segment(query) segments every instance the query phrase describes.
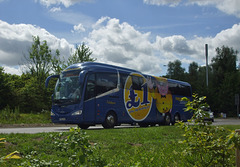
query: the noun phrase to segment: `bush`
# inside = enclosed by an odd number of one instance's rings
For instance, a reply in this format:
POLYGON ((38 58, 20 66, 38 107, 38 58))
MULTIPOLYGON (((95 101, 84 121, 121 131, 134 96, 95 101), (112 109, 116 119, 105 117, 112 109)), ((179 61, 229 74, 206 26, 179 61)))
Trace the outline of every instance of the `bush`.
POLYGON ((16 108, 12 109, 8 106, 6 107, 2 110, 0 112, 1 112, 0 115, 0 120, 5 121, 10 121, 8 122, 14 121, 18 121, 16 120, 20 119, 20 114, 19 107, 14 107, 16 108))
MULTIPOLYGON (((205 117, 209 116, 207 112, 203 108, 209 106, 206 102, 206 97, 198 97, 197 95, 193 95, 193 101, 188 101, 186 105, 186 111, 191 111, 194 113, 192 119, 187 122, 189 123, 183 123, 181 122, 177 125, 184 130, 184 134, 185 140, 181 141, 180 143, 186 146, 181 154, 183 157, 185 166, 197 166, 201 167, 212 166, 235 166, 235 151, 236 147, 240 146, 240 139, 238 134, 233 131, 227 130, 222 127, 215 126, 211 126, 212 123, 204 121, 205 117)), ((187 100, 185 97, 183 100, 187 100)))

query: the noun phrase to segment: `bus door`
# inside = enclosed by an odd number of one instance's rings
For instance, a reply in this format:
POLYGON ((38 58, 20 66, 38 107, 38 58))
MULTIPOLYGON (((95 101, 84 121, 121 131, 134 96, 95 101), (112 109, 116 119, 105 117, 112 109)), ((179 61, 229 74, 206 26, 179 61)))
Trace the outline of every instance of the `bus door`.
POLYGON ((119 110, 119 105, 120 101, 118 83, 118 75, 117 71, 113 70, 110 71, 112 72, 107 71, 97 72, 96 75, 96 108, 97 114, 96 119, 97 123, 101 123, 106 120, 105 119, 106 115, 109 111, 113 111, 117 113, 119 110))
POLYGON ((84 123, 87 124, 93 124, 95 123, 96 113, 96 93, 95 73, 94 75, 93 73, 88 75, 86 84, 85 89, 84 99, 83 108, 83 115, 84 123))

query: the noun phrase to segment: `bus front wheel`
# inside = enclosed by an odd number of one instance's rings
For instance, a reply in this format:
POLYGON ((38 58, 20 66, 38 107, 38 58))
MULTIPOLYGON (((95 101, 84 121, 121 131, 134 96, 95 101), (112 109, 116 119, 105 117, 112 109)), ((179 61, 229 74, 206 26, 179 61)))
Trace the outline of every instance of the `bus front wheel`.
POLYGON ((147 127, 150 126, 146 123, 138 123, 140 127, 147 127))
POLYGON ((107 129, 111 128, 115 128, 114 127, 116 124, 116 119, 117 121, 116 114, 113 112, 109 112, 111 113, 108 113, 103 124, 102 125, 103 127, 107 129))
POLYGON ((88 129, 89 127, 89 125, 83 124, 78 124, 78 127, 82 129, 88 129))

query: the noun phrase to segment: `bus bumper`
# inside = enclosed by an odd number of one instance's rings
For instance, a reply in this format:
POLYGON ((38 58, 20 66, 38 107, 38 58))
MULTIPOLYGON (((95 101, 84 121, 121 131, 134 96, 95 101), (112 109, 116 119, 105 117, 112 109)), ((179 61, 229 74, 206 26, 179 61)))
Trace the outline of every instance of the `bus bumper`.
POLYGON ((83 121, 82 116, 82 110, 77 110, 79 111, 76 111, 70 114, 58 114, 51 112, 51 119, 53 123, 68 124, 79 124, 83 121))

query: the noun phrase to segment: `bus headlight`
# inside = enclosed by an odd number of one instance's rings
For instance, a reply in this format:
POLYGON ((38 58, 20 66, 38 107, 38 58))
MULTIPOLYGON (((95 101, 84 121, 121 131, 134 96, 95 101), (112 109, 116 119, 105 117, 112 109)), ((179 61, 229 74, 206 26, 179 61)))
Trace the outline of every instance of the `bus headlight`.
POLYGON ((82 110, 79 110, 73 113, 72 114, 73 116, 80 115, 82 114, 82 110))
POLYGON ((55 116, 55 115, 51 110, 51 116, 55 116))

